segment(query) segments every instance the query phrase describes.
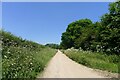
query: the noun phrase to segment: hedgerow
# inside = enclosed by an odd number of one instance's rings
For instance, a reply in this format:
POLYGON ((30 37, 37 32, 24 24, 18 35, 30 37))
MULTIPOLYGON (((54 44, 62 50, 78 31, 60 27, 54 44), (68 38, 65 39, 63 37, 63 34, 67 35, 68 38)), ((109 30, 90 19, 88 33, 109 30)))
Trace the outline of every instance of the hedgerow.
POLYGON ((1 38, 2 44, 2 77, 3 79, 10 78, 36 78, 37 74, 41 72, 41 71, 45 69, 44 68, 48 61, 55 55, 56 51, 55 49, 52 49, 39 44, 32 41, 24 40, 22 38, 14 36, 14 35, 9 32, 8 32, 1 30, 0 31, 1 32, 2 32, 1 38))

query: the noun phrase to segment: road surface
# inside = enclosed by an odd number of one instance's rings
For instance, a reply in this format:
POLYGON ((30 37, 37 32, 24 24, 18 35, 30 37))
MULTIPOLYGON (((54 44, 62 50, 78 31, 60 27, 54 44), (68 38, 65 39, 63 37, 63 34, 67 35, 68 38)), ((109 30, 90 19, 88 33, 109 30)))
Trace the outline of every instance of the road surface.
POLYGON ((73 61, 70 59, 64 54, 60 51, 58 49, 58 52, 56 54, 51 60, 46 67, 42 74, 38 76, 40 77, 37 78, 105 78, 105 77, 98 74, 98 72, 96 72, 92 69, 77 63, 74 61, 73 61))

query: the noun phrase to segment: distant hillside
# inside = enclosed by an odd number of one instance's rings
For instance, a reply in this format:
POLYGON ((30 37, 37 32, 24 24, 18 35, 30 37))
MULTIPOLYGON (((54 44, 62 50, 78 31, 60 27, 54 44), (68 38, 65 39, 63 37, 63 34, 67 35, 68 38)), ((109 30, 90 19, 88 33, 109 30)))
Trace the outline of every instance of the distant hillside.
POLYGON ((60 48, 58 44, 54 44, 52 43, 50 44, 49 44, 44 45, 52 48, 57 49, 59 49, 60 48))

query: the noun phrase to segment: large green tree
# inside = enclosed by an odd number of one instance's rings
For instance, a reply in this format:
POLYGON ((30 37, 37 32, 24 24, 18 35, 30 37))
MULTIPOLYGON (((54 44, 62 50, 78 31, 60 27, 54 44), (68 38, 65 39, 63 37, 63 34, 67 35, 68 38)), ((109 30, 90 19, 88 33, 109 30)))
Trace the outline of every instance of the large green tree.
POLYGON ((101 31, 101 35, 102 39, 101 41, 105 47, 104 50, 105 48, 107 52, 114 53, 118 54, 120 51, 120 0, 119 2, 115 2, 110 4, 109 7, 109 13, 106 13, 106 14, 102 16, 101 21, 103 27, 105 27, 105 30, 101 31))
POLYGON ((81 32, 83 27, 85 27, 93 23, 92 22, 92 21, 88 19, 82 19, 71 23, 70 25, 69 23, 67 30, 66 28, 66 33, 65 31, 62 35, 61 41, 62 40, 61 44, 64 48, 68 48, 75 47, 75 42, 80 36, 82 32, 81 32))
POLYGON ((104 52, 108 54, 119 54, 120 52, 120 1, 116 2, 114 2, 109 4, 109 12, 105 14, 101 17, 101 21, 99 22, 91 23, 93 22, 89 19, 83 19, 73 22, 69 24, 66 30, 67 31, 63 33, 62 36, 61 41, 62 39, 61 46, 66 49, 67 48, 75 47, 76 48, 80 48, 80 46, 83 50, 87 50, 98 51, 104 52))

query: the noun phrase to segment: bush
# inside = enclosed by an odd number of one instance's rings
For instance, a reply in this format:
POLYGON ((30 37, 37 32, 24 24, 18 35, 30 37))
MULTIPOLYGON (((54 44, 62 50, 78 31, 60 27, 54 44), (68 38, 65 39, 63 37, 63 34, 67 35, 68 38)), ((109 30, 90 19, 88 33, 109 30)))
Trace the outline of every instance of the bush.
POLYGON ((55 55, 56 51, 55 49, 52 49, 31 41, 25 40, 24 40, 21 38, 15 36, 10 33, 3 31, 2 30, 3 35, 2 33, 2 49, 3 47, 2 52, 2 77, 5 78, 35 78, 39 72, 40 73, 43 70, 48 61, 55 55))

